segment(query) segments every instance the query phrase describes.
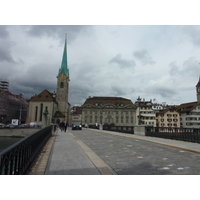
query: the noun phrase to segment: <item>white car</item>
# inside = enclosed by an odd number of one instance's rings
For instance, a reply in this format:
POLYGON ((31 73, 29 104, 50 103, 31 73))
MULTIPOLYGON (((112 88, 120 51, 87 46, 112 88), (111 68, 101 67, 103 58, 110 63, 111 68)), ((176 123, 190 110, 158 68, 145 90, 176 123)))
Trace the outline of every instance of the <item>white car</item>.
POLYGON ((30 122, 30 127, 38 127, 39 125, 35 122, 30 122))

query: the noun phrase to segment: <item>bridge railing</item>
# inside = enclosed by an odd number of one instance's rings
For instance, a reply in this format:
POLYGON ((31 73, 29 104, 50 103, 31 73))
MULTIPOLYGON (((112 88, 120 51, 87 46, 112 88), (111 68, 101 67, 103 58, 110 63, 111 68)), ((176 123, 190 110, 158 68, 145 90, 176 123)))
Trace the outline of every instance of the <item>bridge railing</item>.
POLYGON ((145 135, 148 136, 164 138, 169 139, 185 141, 189 142, 200 143, 200 129, 194 128, 184 128, 166 127, 146 127, 145 130, 145 135))
POLYGON ((103 130, 112 131, 125 133, 134 134, 134 126, 113 126, 105 125, 104 127, 103 125, 103 130))
POLYGON ((23 175, 28 173, 34 162, 37 157, 48 140, 51 136, 53 131, 55 130, 55 126, 53 125, 54 126, 49 126, 42 129, 34 133, 33 133, 14 144, 7 148, 1 152, 0 153, 0 175, 23 175))

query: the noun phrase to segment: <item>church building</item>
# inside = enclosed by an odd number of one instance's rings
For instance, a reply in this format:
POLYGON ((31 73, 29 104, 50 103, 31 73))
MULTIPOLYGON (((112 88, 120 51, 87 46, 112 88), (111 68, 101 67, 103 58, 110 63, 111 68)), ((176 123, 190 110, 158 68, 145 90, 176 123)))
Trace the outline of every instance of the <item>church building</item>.
POLYGON ((63 55, 60 69, 59 69, 57 77, 57 88, 56 92, 52 93, 45 89, 39 94, 30 98, 29 101, 29 106, 27 118, 26 123, 35 122, 40 125, 45 126, 50 125, 50 123, 58 123, 61 121, 69 121, 70 107, 70 105, 68 101, 69 85, 69 72, 67 60, 67 43, 65 38, 65 41, 63 55))

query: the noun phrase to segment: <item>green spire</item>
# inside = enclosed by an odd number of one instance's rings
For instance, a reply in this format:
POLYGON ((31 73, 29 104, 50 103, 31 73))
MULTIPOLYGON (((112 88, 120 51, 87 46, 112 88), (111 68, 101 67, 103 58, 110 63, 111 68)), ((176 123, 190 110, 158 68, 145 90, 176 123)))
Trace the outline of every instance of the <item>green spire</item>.
POLYGON ((65 43, 64 48, 62 60, 61 67, 59 70, 58 77, 62 71, 65 73, 66 77, 69 77, 69 71, 67 61, 67 50, 66 43, 67 45, 66 40, 65 38, 65 43))

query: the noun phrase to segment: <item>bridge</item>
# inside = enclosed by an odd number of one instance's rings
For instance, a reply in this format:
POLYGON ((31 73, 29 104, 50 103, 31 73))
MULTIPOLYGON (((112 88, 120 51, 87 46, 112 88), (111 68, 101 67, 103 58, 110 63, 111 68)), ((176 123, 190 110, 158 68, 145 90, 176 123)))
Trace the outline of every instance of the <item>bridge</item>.
POLYGON ((138 134, 131 134, 107 130, 91 129, 90 128, 81 130, 74 131, 69 127, 65 133, 59 129, 57 129, 48 140, 44 147, 28 174, 31 175, 165 175, 187 175, 185 174, 195 175, 200 174, 199 167, 200 147, 199 143, 189 142, 156 137, 152 137, 138 134))
POLYGON ((198 143, 194 143, 168 139, 131 134, 129 134, 118 132, 93 129, 84 129, 80 131, 73 131, 69 127, 66 133, 58 130, 55 136, 52 150, 49 160, 43 168, 43 172, 38 166, 29 174, 37 174, 37 173, 49 175, 54 175, 64 174, 73 175, 77 174, 79 175, 84 174, 86 175, 91 174, 95 175, 99 174, 106 175, 120 175, 128 174, 126 175, 156 174, 160 175, 165 174, 184 174, 200 174, 199 168, 200 146, 198 143))

